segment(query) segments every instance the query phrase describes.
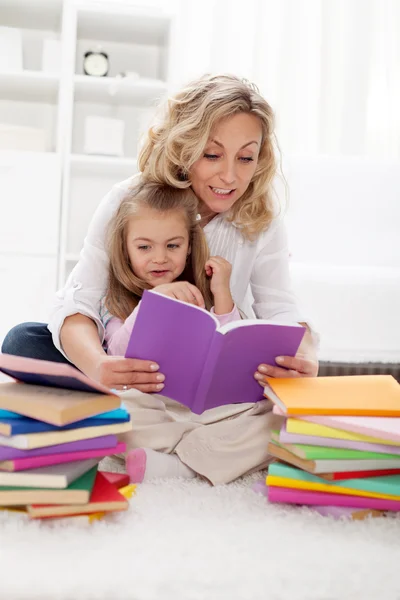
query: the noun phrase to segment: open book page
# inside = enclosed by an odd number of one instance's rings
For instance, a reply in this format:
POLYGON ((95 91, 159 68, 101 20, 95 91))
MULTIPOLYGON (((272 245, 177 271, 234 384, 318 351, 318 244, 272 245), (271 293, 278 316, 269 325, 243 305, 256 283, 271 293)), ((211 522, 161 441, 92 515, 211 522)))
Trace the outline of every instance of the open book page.
POLYGON ((214 334, 218 325, 218 321, 211 313, 192 305, 149 291, 145 291, 140 306, 125 356, 131 358, 151 360, 160 364, 160 371, 166 375, 165 386, 161 393, 191 408, 214 334))

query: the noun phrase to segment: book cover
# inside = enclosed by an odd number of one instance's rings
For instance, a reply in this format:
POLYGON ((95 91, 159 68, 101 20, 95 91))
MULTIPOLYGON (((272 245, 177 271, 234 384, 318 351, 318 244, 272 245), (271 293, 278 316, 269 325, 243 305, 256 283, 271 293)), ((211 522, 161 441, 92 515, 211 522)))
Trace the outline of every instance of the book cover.
MULTIPOLYGON (((346 440, 351 440, 357 442, 367 442, 371 443, 382 444, 387 447, 387 452, 391 452, 391 447, 399 446, 397 442, 373 437, 337 429, 303 420, 292 418, 288 418, 286 422, 286 430, 291 433, 316 436, 322 438, 336 438, 346 440)), ((323 439, 321 443, 325 443, 323 439)))
POLYGON ((328 481, 343 480, 353 479, 357 478, 374 477, 390 475, 400 475, 400 468, 397 469, 387 469, 369 470, 355 471, 341 472, 327 473, 319 474, 319 478, 320 477, 328 481))
POLYGON ((355 509, 366 509, 386 511, 400 511, 400 501, 396 501, 342 494, 335 494, 289 488, 268 486, 268 501, 272 503, 280 503, 304 505, 346 506, 355 509))
POLYGON ((299 417, 315 424, 323 425, 338 429, 371 437, 394 441, 400 444, 400 419, 395 417, 356 417, 334 416, 313 416, 299 417))
POLYGON ((124 433, 132 429, 132 422, 117 423, 109 425, 104 425, 93 427, 76 428, 67 430, 25 434, 7 437, 8 436, 0 436, 0 446, 6 446, 21 449, 32 449, 57 445, 80 440, 90 439, 98 437, 102 437, 107 435, 124 433))
POLYGON ((333 460, 326 459, 316 460, 309 460, 300 458, 286 449, 273 443, 268 443, 268 451, 270 455, 306 471, 310 473, 318 474, 323 473, 341 472, 363 470, 400 469, 400 457, 396 457, 391 459, 377 459, 333 460))
POLYGON ((93 427, 124 422, 128 422, 130 419, 130 415, 128 414, 123 416, 125 417, 115 419, 113 418, 97 418, 97 416, 92 417, 78 421, 62 426, 58 426, 47 423, 26 417, 19 419, 4 419, 0 420, 0 435, 8 436, 29 433, 37 433, 49 431, 60 431, 85 427, 93 427))
POLYGON ((58 454, 71 452, 75 452, 92 449, 110 448, 116 445, 118 441, 116 435, 109 435, 90 439, 84 439, 67 443, 27 450, 21 450, 16 448, 4 446, 0 446, 0 461, 4 461, 24 458, 28 458, 53 454, 58 454))
MULTIPOLYGON (((129 420, 129 413, 126 408, 125 404, 122 401, 119 408, 95 415, 93 418, 99 419, 103 419, 111 421, 120 421, 129 420)), ((7 421, 10 419, 17 420, 21 420, 28 419, 30 418, 23 415, 15 412, 0 409, 0 423, 4 420, 7 421)))
POLYGON ((126 473, 119 473, 115 472, 101 471, 102 475, 112 484, 119 489, 123 487, 128 486, 130 483, 130 479, 128 474, 126 473))
POLYGON ((259 364, 264 363, 274 364, 277 355, 295 356, 306 329, 298 325, 283 325, 260 320, 243 320, 220 327, 217 318, 207 311, 195 306, 146 290, 143 295, 125 356, 156 361, 167 378, 162 394, 182 403, 198 414, 208 409, 225 404, 259 401, 262 397, 262 389, 254 378, 254 374, 259 364))
MULTIPOLYGON (((275 444, 283 448, 302 459, 311 460, 359 460, 374 459, 378 460, 385 459, 400 459, 400 455, 390 453, 390 445, 385 453, 381 453, 370 451, 366 451, 354 449, 338 448, 334 448, 327 446, 321 446, 302 444, 286 444, 280 441, 280 436, 278 431, 274 430, 271 434, 271 441, 275 444)), ((325 439, 320 439, 322 445, 325 439)))
POLYGON ((373 416, 400 417, 400 384, 390 375, 356 375, 354 376, 285 378, 279 379, 268 378, 264 393, 266 397, 274 402, 285 414, 290 416, 305 415, 373 416))
POLYGON ((282 487, 320 491, 331 493, 354 495, 364 496, 394 500, 400 500, 400 475, 365 478, 342 481, 333 481, 329 482, 317 476, 306 472, 300 469, 280 463, 273 463, 269 467, 266 481, 267 485, 273 485, 282 487))
POLYGON ((44 488, 34 488, 10 486, 0 486, 0 506, 20 506, 30 504, 84 504, 89 502, 95 479, 97 470, 97 465, 72 482, 66 489, 44 488))
POLYGON ((63 464, 54 464, 49 466, 39 467, 28 471, 14 472, 0 472, 0 486, 5 486, 39 488, 56 488, 61 489, 65 488, 82 475, 98 464, 99 459, 92 459, 76 462, 71 462, 63 464))
POLYGON ((285 423, 281 428, 279 436, 279 441, 282 443, 295 444, 293 443, 313 445, 319 445, 323 444, 328 447, 355 449, 383 453, 389 453, 400 455, 400 446, 389 445, 385 444, 379 444, 354 440, 324 437, 322 440, 320 436, 292 433, 287 431, 285 423))
POLYGON ((103 473, 98 471, 96 477, 91 496, 89 502, 85 504, 69 505, 42 505, 34 504, 27 507, 30 518, 46 518, 68 516, 78 514, 88 514, 101 511, 120 511, 128 509, 128 501, 108 479, 103 473))
MULTIPOLYGON (((0 371, 18 381, 29 384, 65 389, 97 394, 116 395, 109 389, 105 386, 92 380, 77 369, 71 365, 5 354, 0 353, 0 371)), ((118 406, 106 408, 102 413, 118 406)))
POLYGON ((0 408, 17 412, 28 417, 58 426, 62 426, 82 420, 113 409, 120 408, 120 398, 116 395, 106 395, 60 388, 53 388, 45 386, 23 384, 16 382, 0 383, 0 408))
MULTIPOLYGON (((26 471, 52 465, 60 465, 64 463, 70 463, 78 461, 83 461, 95 458, 100 459, 104 457, 125 452, 126 448, 126 443, 119 442, 114 447, 110 448, 91 449, 74 452, 68 452, 60 454, 53 454, 26 458, 22 458, 6 461, 0 461, 0 471, 14 472, 21 471, 26 471)), ((0 482, 1 480, 1 472, 0 474, 0 482)))

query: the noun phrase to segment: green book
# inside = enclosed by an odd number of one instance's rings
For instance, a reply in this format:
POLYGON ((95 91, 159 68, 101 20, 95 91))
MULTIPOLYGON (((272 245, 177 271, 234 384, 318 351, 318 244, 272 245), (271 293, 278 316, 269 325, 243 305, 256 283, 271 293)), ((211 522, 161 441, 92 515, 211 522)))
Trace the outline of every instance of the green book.
POLYGON ((0 486, 0 506, 11 506, 31 504, 85 504, 89 502, 91 494, 94 484, 98 467, 96 465, 77 479, 66 488, 62 489, 46 488, 34 488, 20 487, 0 486))
POLYGON ((287 450, 302 459, 311 460, 360 460, 375 459, 377 460, 400 459, 400 454, 380 453, 375 452, 350 449, 308 445, 302 444, 288 444, 279 442, 279 431, 273 430, 271 438, 273 443, 287 450))
POLYGON ((271 463, 268 469, 268 475, 294 480, 308 482, 326 484, 333 488, 347 488, 356 490, 373 492, 396 496, 400 496, 400 475, 393 475, 355 479, 328 481, 325 479, 288 465, 280 463, 271 463))

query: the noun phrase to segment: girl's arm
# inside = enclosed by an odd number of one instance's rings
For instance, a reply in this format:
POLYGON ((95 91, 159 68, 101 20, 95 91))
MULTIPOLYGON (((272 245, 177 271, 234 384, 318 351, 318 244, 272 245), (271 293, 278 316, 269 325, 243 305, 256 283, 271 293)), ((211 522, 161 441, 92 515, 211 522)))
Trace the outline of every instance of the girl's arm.
POLYGON ((111 317, 108 321, 105 328, 105 341, 108 355, 116 356, 114 355, 124 356, 130 339, 134 323, 135 323, 140 303, 139 303, 125 321, 123 321, 115 317, 111 317))

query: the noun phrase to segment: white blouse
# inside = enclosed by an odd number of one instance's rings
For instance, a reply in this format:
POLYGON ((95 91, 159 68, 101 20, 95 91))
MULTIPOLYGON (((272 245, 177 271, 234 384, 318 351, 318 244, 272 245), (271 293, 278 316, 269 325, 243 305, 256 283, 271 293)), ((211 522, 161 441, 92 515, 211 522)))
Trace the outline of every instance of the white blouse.
MULTIPOLYGON (((247 240, 235 225, 227 222, 221 213, 207 224, 204 229, 211 255, 223 257, 232 264, 231 291, 235 303, 247 316, 284 322, 305 322, 304 316, 298 310, 295 297, 291 289, 289 273, 289 254, 284 226, 281 218, 275 219, 267 230, 254 241, 247 240)), ((57 292, 51 312, 48 328, 52 333, 54 344, 61 352, 60 331, 66 317, 78 313, 88 316, 97 324, 100 341, 104 341, 104 327, 100 318, 100 302, 105 294, 108 276, 108 256, 105 248, 106 230, 109 222, 133 182, 133 178, 129 178, 113 187, 100 203, 91 221, 79 261, 71 273, 64 287, 57 292)))

